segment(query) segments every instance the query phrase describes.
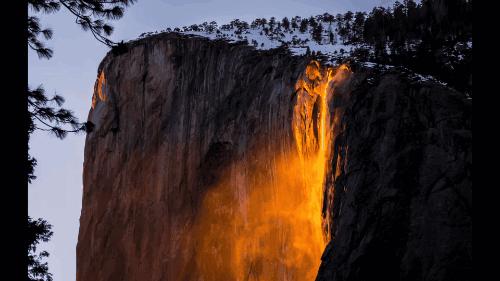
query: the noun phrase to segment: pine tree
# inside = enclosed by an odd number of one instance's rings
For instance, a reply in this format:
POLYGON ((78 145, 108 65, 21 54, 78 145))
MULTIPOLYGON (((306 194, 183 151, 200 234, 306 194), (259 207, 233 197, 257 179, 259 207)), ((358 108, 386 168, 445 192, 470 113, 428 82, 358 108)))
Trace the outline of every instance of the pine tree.
POLYGON ((363 32, 365 20, 365 13, 361 12, 356 12, 355 16, 354 17, 353 28, 352 26, 353 32, 353 38, 352 38, 354 42, 362 42, 363 40, 363 32))
POLYGON ((312 36, 313 40, 314 40, 320 44, 321 44, 322 40, 323 27, 322 24, 318 24, 313 30, 312 36))
POLYGON ((275 17, 271 17, 269 21, 269 26, 270 30, 273 30, 276 23, 276 21, 275 17))
POLYGON ((335 17, 333 15, 326 13, 324 13, 323 16, 323 20, 324 22, 328 22, 331 25, 334 21, 335 17))
MULTIPOLYGON (((113 31, 113 27, 105 21, 120 19, 123 15, 125 7, 133 4, 137 0, 116 0, 112 1, 104 0, 28 0, 28 6, 31 12, 27 20, 28 47, 37 53, 40 59, 50 59, 54 51, 46 46, 42 39, 48 40, 52 38, 53 30, 46 28, 42 28, 38 17, 32 14, 52 14, 58 12, 62 7, 75 17, 75 22, 85 31, 90 31, 95 39, 109 47, 115 52, 123 51, 124 44, 111 41, 108 37, 113 31)), ((26 88, 26 92, 28 104, 28 138, 36 130, 52 132, 57 138, 62 139, 69 133, 77 133, 91 130, 93 126, 90 122, 80 123, 70 110, 62 108, 65 99, 57 94, 52 97, 48 98, 41 84, 35 89, 26 88)), ((48 271, 48 264, 42 260, 50 255, 45 251, 36 254, 36 245, 42 242, 47 242, 52 235, 51 226, 44 219, 33 220, 28 216, 27 250, 28 254, 28 280, 45 281, 52 281, 52 276, 48 271)), ((37 163, 36 159, 28 155, 28 162, 27 177, 30 184, 35 178, 34 169, 37 163)))
POLYGON ((349 11, 345 13, 343 18, 344 20, 345 35, 348 42, 349 42, 352 40, 352 36, 353 32, 352 25, 353 16, 354 14, 350 11, 349 11))
POLYGON ((290 23, 287 17, 284 17, 282 20, 281 26, 282 25, 284 29, 285 30, 289 30, 290 26, 290 23))
POLYGON ((312 28, 315 28, 318 24, 314 17, 311 16, 308 20, 309 24, 312 28))
POLYGON ((267 23, 267 19, 266 18, 262 18, 261 23, 261 27, 264 28, 265 27, 267 23))
POLYGON ((291 25, 293 29, 294 27, 294 29, 299 27, 297 23, 299 20, 298 21, 299 17, 297 16, 295 17, 293 17, 291 21, 291 25))
POLYGON ((306 32, 308 27, 308 20, 306 19, 302 19, 300 23, 300 26, 299 31, 302 33, 306 32))
POLYGON ((47 251, 42 251, 39 253, 37 253, 37 245, 42 242, 48 242, 53 234, 51 230, 52 226, 46 221, 42 219, 34 220, 28 216, 27 227, 27 236, 26 245, 28 257, 28 272, 27 281, 52 281, 52 274, 48 270, 48 263, 44 259, 50 256, 47 251))

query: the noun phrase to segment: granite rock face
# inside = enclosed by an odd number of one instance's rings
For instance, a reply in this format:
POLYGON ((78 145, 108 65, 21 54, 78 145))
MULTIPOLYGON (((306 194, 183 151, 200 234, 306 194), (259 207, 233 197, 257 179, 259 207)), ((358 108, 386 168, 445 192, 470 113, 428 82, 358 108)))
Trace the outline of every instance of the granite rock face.
MULTIPOLYGON (((124 54, 108 54, 99 66, 92 106, 88 119, 95 126, 86 139, 83 177, 84 189, 77 252, 77 280, 236 280, 235 275, 217 275, 232 258, 224 256, 212 241, 205 245, 204 228, 193 230, 193 224, 202 225, 208 231, 212 223, 199 224, 199 220, 208 217, 219 221, 240 210, 231 206, 213 211, 204 203, 208 194, 222 182, 230 182, 226 186, 244 186, 248 189, 281 177, 275 172, 276 159, 297 154, 292 122, 299 93, 295 88, 297 80, 302 78, 310 58, 291 56, 282 50, 257 51, 247 46, 170 34, 162 34, 128 44, 124 54), (211 255, 202 256, 214 265, 203 269, 196 253, 205 250, 207 245, 215 249, 211 255)), ((413 82, 397 71, 378 71, 353 67, 353 72, 329 89, 332 97, 329 101, 331 144, 324 190, 323 210, 317 215, 323 219, 325 234, 331 239, 321 258, 317 280, 373 280, 382 276, 387 280, 467 280, 472 269, 472 151, 471 102, 452 90, 432 82, 413 82)), ((264 275, 276 281, 288 274, 300 272, 275 266, 275 260, 261 259, 257 265, 251 262, 247 280, 257 280, 264 275), (277 272, 273 275, 261 273, 270 268, 277 272)), ((237 199, 246 189, 237 189, 232 196, 237 199)), ((221 244, 230 238, 220 237, 221 244)), ((304 280, 296 276, 291 280, 304 280)))
POLYGON ((330 110, 338 111, 339 117, 331 162, 332 171, 327 179, 324 212, 331 222, 331 240, 322 257, 322 264, 316 280, 472 280, 472 101, 466 99, 459 93, 435 83, 411 81, 399 72, 386 70, 383 75, 374 71, 357 72, 351 79, 336 89, 336 99, 330 110))
POLYGON ((291 124, 294 100, 293 95, 295 82, 308 62, 302 58, 292 58, 277 50, 269 52, 256 52, 250 47, 199 38, 187 38, 169 34, 143 40, 129 45, 127 53, 119 55, 108 54, 99 67, 92 108, 87 119, 95 125, 93 131, 87 135, 84 164, 84 190, 77 255, 77 280, 198 280, 194 257, 200 236, 192 237, 193 223, 202 215, 200 210, 205 193, 226 177, 231 165, 237 161, 246 163, 246 169, 264 178, 268 176, 269 160, 259 158, 254 151, 270 155, 295 149, 291 124))

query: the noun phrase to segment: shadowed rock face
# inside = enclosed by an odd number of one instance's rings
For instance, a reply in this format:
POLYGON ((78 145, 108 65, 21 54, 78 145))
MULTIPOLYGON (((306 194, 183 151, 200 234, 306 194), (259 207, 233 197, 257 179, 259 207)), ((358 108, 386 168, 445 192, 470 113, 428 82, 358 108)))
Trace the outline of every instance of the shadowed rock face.
POLYGON ((330 106, 333 112, 338 111, 341 116, 335 128, 337 136, 334 145, 331 166, 332 170, 326 184, 325 215, 330 216, 332 239, 324 252, 317 280, 472 280, 472 104, 459 93, 432 83, 417 83, 409 81, 396 71, 381 74, 371 71, 359 72, 336 90, 336 105, 330 106))
MULTIPOLYGON (((200 252, 218 244, 205 240, 202 226, 208 230, 213 223, 199 224, 200 219, 223 220, 241 208, 223 204, 239 200, 252 188, 281 178, 275 163, 290 156, 296 157, 297 151, 292 124, 298 94, 294 87, 302 75, 310 59, 290 56, 278 50, 259 52, 246 46, 166 34, 152 37, 129 44, 127 53, 119 55, 108 54, 99 67, 89 121, 96 125, 86 138, 83 181, 84 189, 77 253, 77 280, 200 280, 207 271, 211 280, 222 280, 212 269, 221 271, 232 256, 217 254, 201 256, 212 264, 208 269, 200 266, 200 252), (222 201, 222 210, 207 208, 206 197, 212 198, 221 182, 235 190, 230 200, 222 201)), ((324 252, 317 280, 372 280, 379 275, 388 280, 465 280, 472 266, 471 105, 456 92, 435 84, 410 82, 397 73, 379 73, 366 69, 354 69, 353 73, 329 89, 329 127, 333 131, 324 189, 323 212, 324 230, 331 240, 324 252)), ((271 280, 291 274, 295 281, 304 279, 293 275, 301 270, 268 266, 275 262, 261 258, 257 266, 251 262, 247 280, 258 280, 259 276, 272 276, 271 280), (275 274, 255 273, 269 268, 275 269, 275 274)), ((229 273, 224 279, 233 281, 238 274, 229 273)), ((269 196, 289 196, 295 192, 278 193, 269 196)), ((230 262, 229 267, 239 267, 244 261, 234 265, 230 262)), ((231 239, 220 237, 221 244, 231 239)), ((289 209, 297 208, 295 200, 289 209)))

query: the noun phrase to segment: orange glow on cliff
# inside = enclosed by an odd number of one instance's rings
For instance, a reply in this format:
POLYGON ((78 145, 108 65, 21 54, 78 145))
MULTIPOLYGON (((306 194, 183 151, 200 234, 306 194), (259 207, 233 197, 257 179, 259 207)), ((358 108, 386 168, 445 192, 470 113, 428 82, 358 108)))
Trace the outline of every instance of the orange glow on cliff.
POLYGON ((303 76, 299 78, 295 86, 297 101, 294 108, 292 124, 295 146, 283 151, 270 151, 266 148, 256 151, 230 165, 225 172, 222 180, 209 189, 203 200, 201 208, 191 230, 187 234, 184 243, 194 245, 193 259, 183 269, 179 280, 192 280, 217 281, 221 280, 306 281, 315 279, 328 238, 323 231, 322 206, 324 182, 332 136, 328 102, 331 97, 331 82, 336 80, 338 70, 330 67, 322 68, 318 62, 312 61, 307 67, 303 76))
POLYGON ((107 96, 105 91, 104 88, 106 84, 106 80, 105 76, 104 71, 101 71, 94 87, 94 94, 92 97, 92 108, 94 108, 97 103, 97 98, 101 101, 105 101, 107 100, 107 96), (97 97, 96 95, 95 93, 97 93, 97 97))

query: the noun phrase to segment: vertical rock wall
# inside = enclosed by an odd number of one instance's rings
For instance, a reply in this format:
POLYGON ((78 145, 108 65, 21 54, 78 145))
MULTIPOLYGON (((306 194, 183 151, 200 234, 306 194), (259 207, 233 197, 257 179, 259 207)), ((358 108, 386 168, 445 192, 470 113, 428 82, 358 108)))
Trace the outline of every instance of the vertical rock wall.
POLYGON ((290 56, 282 50, 259 52, 247 46, 169 34, 163 34, 128 44, 128 51, 120 55, 107 54, 99 68, 89 120, 95 126, 86 139, 83 181, 84 189, 77 253, 77 280, 314 280, 323 247, 317 248, 318 233, 326 235, 326 246, 316 280, 373 280, 382 276, 387 280, 468 280, 472 261, 471 104, 455 92, 437 84, 411 82, 396 72, 378 73, 365 69, 342 72, 318 90, 327 70, 319 66, 320 80, 305 72, 310 59, 290 56), (326 92, 327 107, 325 161, 321 190, 311 188, 311 179, 320 169, 311 161, 321 145, 319 92, 326 92))
MULTIPOLYGON (((109 54, 100 65, 93 106, 87 119, 96 126, 86 139, 84 170, 84 188, 80 230, 77 251, 77 280, 199 280, 199 273, 204 270, 196 258, 202 232, 193 230, 193 224, 205 215, 204 200, 206 193, 226 181, 263 182, 272 177, 275 158, 296 150, 291 124, 295 99, 295 83, 308 62, 302 58, 292 58, 278 50, 267 52, 257 52, 246 46, 240 46, 198 38, 183 38, 171 33, 131 44, 127 53, 117 56, 109 54), (236 171, 232 168, 237 162, 241 169, 236 171), (246 173, 252 176, 242 180, 246 173)), ((217 261, 207 260, 205 264, 212 264, 215 269, 217 261)), ((234 206, 222 211, 233 212, 234 206)), ((222 257, 219 263, 228 263, 222 257)), ((222 243, 228 238, 220 237, 222 243)))
POLYGON ((331 241, 323 254, 321 267, 316 280, 473 280, 472 275, 472 103, 461 94, 441 85, 430 82, 414 82, 405 77, 400 70, 386 71, 382 74, 373 70, 353 71, 357 73, 333 89, 336 94, 329 108, 336 116, 332 130, 336 133, 330 165, 332 170, 328 175, 324 206, 324 214, 330 223, 331 241))

